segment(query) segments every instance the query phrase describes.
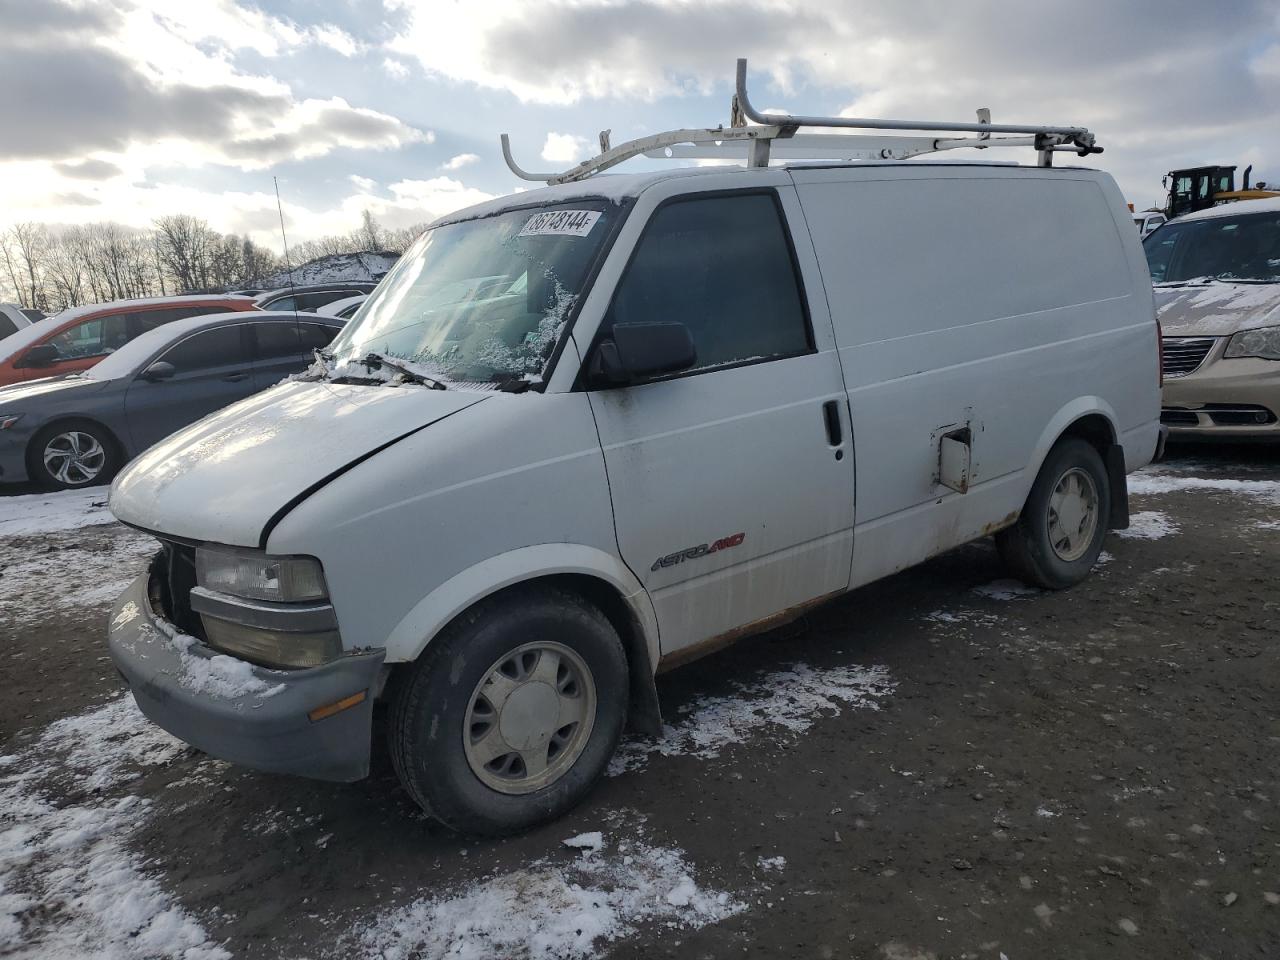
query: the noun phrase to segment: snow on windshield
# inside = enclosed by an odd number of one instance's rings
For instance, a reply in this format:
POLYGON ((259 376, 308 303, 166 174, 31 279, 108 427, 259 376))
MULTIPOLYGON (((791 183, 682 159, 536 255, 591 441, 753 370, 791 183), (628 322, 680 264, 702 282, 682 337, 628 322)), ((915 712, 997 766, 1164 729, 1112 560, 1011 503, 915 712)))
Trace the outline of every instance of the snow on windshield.
POLYGON ((576 200, 563 205, 512 210, 481 219, 446 224, 429 230, 401 261, 329 349, 334 359, 331 376, 374 354, 439 380, 490 384, 540 379, 573 311, 584 293, 586 281, 620 211, 604 200, 576 200))

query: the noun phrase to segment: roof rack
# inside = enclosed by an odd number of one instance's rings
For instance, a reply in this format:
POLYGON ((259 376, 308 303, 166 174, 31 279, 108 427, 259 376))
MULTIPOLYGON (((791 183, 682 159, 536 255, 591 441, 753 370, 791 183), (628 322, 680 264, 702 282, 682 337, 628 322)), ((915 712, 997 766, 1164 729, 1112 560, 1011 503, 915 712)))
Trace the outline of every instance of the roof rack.
POLYGON ((1051 167, 1053 152, 1069 151, 1081 156, 1103 152, 1087 128, 991 123, 989 108, 979 108, 976 122, 955 122, 804 116, 758 112, 751 103, 746 91, 747 60, 737 59, 736 93, 731 102, 730 126, 701 129, 679 129, 659 133, 611 146, 609 129, 599 133, 600 154, 560 173, 535 173, 524 170, 513 159, 508 134, 501 134, 502 153, 510 171, 523 180, 556 184, 579 181, 639 155, 657 159, 724 159, 745 161, 748 167, 766 167, 771 160, 901 160, 924 154, 963 148, 1032 147, 1037 153, 1038 166, 1051 167), (800 127, 975 133, 974 137, 936 137, 797 133, 800 127))

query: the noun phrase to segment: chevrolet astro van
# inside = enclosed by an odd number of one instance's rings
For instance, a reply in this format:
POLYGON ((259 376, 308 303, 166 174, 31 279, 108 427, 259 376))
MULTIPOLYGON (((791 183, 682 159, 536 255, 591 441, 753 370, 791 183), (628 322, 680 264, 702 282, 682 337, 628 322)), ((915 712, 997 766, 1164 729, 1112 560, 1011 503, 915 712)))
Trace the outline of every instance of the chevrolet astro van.
POLYGON ((1092 170, 1004 165, 868 162, 680 169, 589 178, 504 197, 437 220, 409 250, 308 373, 221 411, 150 448, 116 478, 109 501, 117 518, 158 538, 163 550, 119 599, 108 623, 110 652, 148 718, 209 754, 260 769, 349 782, 368 773, 375 701, 384 701, 391 754, 404 788, 434 817, 465 832, 506 833, 565 812, 601 776, 625 727, 650 735, 661 731, 655 673, 964 543, 993 534, 1013 574, 1045 588, 1069 588, 1090 573, 1108 529, 1127 525, 1126 474, 1150 462, 1161 438, 1158 339, 1148 267, 1126 206, 1110 176, 1092 170))

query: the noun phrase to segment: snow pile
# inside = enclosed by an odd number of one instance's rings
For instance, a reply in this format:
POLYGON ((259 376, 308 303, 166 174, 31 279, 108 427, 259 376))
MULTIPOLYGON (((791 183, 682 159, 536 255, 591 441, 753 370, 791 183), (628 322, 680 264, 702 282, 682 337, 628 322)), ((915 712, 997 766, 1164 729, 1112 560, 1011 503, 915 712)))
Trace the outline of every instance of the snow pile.
POLYGON ((786 858, 780 855, 768 858, 759 857, 757 863, 760 868, 767 871, 780 871, 784 869, 786 865, 786 858))
POLYGON ((1020 581, 1012 579, 1000 579, 990 583, 974 587, 972 593, 984 598, 1001 601, 1006 601, 1037 596, 1043 592, 1038 588, 1024 584, 1020 581))
POLYGON ((1145 511, 1130 515, 1130 524, 1127 529, 1114 531, 1118 537, 1129 539, 1143 539, 1152 540, 1161 538, 1168 535, 1175 534, 1179 531, 1179 527, 1167 514, 1157 511, 1145 511))
POLYGON ((197 693, 228 700, 232 700, 255 694, 261 699, 277 695, 285 689, 284 683, 269 684, 258 676, 256 672, 267 672, 283 676, 284 671, 268 671, 264 668, 255 668, 247 662, 230 656, 219 654, 207 657, 192 653, 191 648, 199 642, 196 638, 178 632, 162 620, 157 620, 161 630, 168 638, 170 646, 179 657, 181 674, 178 678, 180 685, 197 693))
POLYGON ((226 960, 230 953, 209 941, 202 927, 165 893, 155 879, 142 873, 142 860, 127 849, 127 839, 149 816, 149 800, 119 793, 119 788, 148 767, 166 764, 185 753, 186 747, 146 721, 127 696, 81 715, 52 723, 36 741, 0 759, 0 955, 25 958, 86 957, 132 960, 159 957, 181 957, 185 960, 226 960))
POLYGON ((114 523, 115 519, 107 508, 108 490, 104 486, 86 489, 43 494, 32 494, 0 498, 0 537, 43 535, 48 533, 75 529, 90 525, 114 523))
POLYGON ((744 742, 761 728, 776 727, 797 734, 807 731, 822 715, 838 715, 842 708, 878 709, 877 700, 892 693, 896 686, 885 666, 843 666, 819 670, 800 663, 792 669, 769 674, 750 684, 739 685, 739 695, 700 698, 682 712, 688 715, 679 722, 665 725, 662 737, 656 740, 630 740, 622 743, 608 767, 611 776, 642 767, 653 752, 667 756, 689 755, 701 758, 716 758, 725 747, 744 742))
POLYGON ((489 960, 493 958, 594 957, 602 945, 634 933, 640 924, 657 923, 672 929, 700 927, 720 921, 746 909, 726 893, 706 890, 693 879, 691 868, 680 849, 650 845, 644 841, 622 839, 612 851, 587 851, 569 863, 544 858, 519 869, 421 899, 370 924, 356 935, 363 953, 387 960, 489 960))
POLYGON ((283 271, 263 279, 257 286, 270 290, 314 284, 380 280, 400 258, 398 254, 384 251, 334 254, 322 256, 295 267, 290 271, 283 271))

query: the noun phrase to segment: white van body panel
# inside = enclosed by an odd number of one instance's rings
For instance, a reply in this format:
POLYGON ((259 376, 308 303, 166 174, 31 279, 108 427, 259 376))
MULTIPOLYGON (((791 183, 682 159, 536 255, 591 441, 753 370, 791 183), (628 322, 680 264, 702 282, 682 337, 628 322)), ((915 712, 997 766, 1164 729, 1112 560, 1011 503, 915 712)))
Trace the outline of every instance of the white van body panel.
POLYGON ((139 456, 113 483, 109 504, 116 517, 135 527, 193 540, 256 548, 270 520, 291 502, 327 476, 373 450, 489 397, 487 393, 432 391, 415 388, 374 388, 328 383, 289 382, 250 397, 173 434, 139 456))
POLYGON ((1048 448, 1075 419, 1093 412, 1108 418, 1113 436, 1135 440, 1134 464, 1151 458, 1158 432, 1158 371, 1150 285, 1138 241, 1110 178, 1093 172, 1001 167, 854 166, 792 171, 818 257, 840 351, 853 423, 859 483, 853 585, 863 584, 1015 521, 1048 448), (971 436, 972 486, 962 495, 937 482, 940 436, 966 428, 971 436))
POLYGON ((787 223, 809 308, 815 351, 806 355, 686 374, 654 383, 589 393, 609 476, 620 555, 651 596, 661 630, 664 657, 847 588, 853 537, 853 467, 846 416, 838 458, 825 436, 823 403, 844 401, 843 382, 817 264, 788 174, 782 170, 753 170, 658 183, 641 194, 600 274, 574 334, 589 342, 653 212, 668 201, 764 188, 776 191, 787 223), (738 546, 664 567, 659 561, 679 551, 738 536, 738 546))
MULTIPOLYGON (((270 533, 266 546, 269 553, 315 555, 323 565, 346 648, 387 647, 389 660, 412 659, 464 601, 457 590, 476 581, 458 577, 487 563, 500 580, 475 591, 472 602, 512 582, 514 560, 547 559, 549 566, 526 565, 526 579, 550 573, 595 571, 632 593, 635 587, 614 564, 603 564, 598 555, 616 556, 609 491, 601 452, 586 394, 455 393, 484 401, 395 443, 328 483, 288 513, 270 533), (575 550, 522 553, 542 545, 567 545, 575 550)), ((401 388, 445 397, 456 392, 401 388)))

